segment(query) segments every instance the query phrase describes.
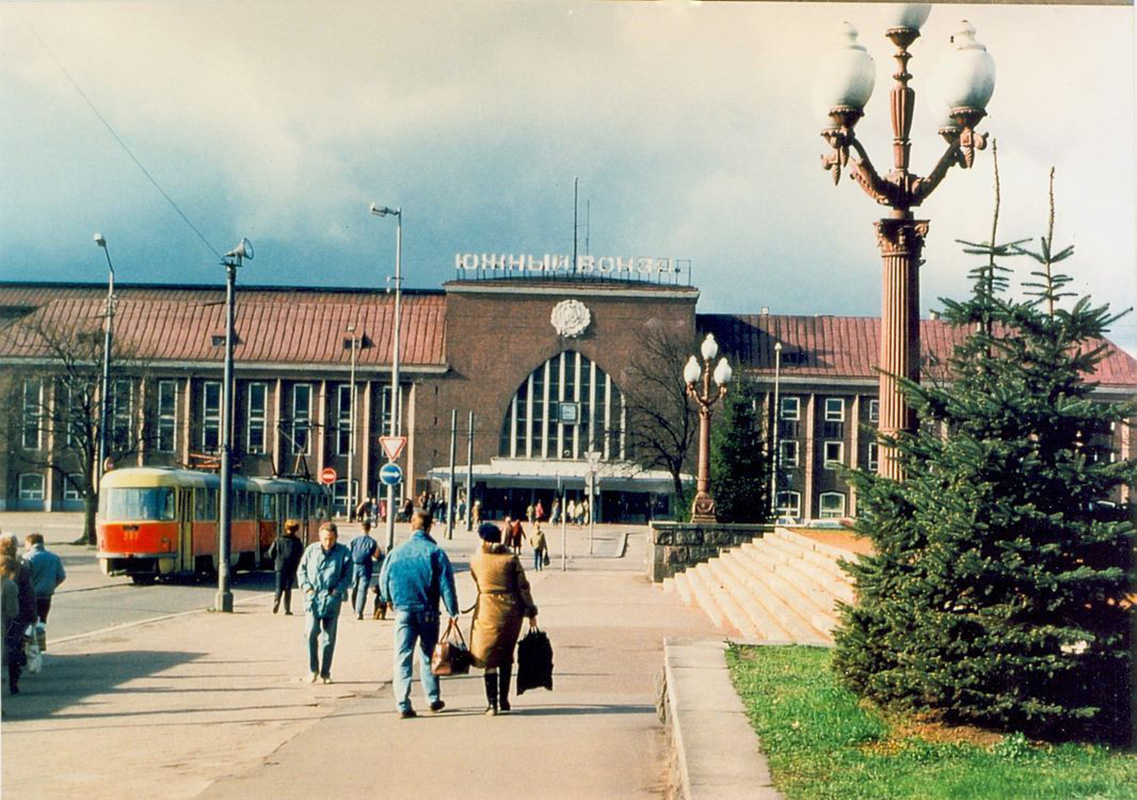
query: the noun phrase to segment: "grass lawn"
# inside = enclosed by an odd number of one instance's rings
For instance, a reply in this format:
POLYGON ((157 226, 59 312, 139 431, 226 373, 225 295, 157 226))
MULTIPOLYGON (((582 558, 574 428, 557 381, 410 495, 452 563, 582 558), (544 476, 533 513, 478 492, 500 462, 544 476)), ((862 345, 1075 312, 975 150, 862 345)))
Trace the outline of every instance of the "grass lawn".
POLYGON ((734 682, 767 756, 776 787, 789 800, 830 798, 834 800, 971 799, 1037 798, 1043 800, 1137 798, 1137 755, 1088 745, 1034 746, 1018 734, 1004 736, 971 728, 957 728, 889 718, 861 706, 855 696, 838 686, 830 670, 831 650, 801 646, 731 647, 726 656, 734 682))

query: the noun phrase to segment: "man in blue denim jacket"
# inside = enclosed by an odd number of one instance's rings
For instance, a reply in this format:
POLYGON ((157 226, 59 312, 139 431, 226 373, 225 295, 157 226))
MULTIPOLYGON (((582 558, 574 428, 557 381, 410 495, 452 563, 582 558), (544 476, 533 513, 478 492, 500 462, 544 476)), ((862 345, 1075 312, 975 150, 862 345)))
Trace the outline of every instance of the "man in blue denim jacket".
POLYGON ((416 512, 411 519, 412 534, 410 539, 389 552, 380 573, 379 586, 380 601, 394 604, 396 620, 393 689, 398 710, 404 719, 416 716, 410 701, 411 684, 413 675, 413 653, 417 642, 420 658, 420 679, 431 711, 436 713, 446 707, 440 696, 439 678, 430 671, 431 655, 438 640, 440 627, 439 604, 441 600, 450 619, 456 623, 459 611, 452 566, 447 555, 428 534, 434 520, 428 512, 416 512))
POLYGON ((304 595, 310 674, 307 681, 314 683, 321 679, 326 684, 332 683, 330 671, 335 648, 338 618, 342 601, 345 597, 352 580, 352 559, 348 548, 337 543, 338 529, 334 522, 328 521, 319 526, 319 543, 313 543, 305 549, 298 572, 299 583, 304 595), (322 669, 318 651, 318 642, 322 627, 325 639, 322 655, 322 669))

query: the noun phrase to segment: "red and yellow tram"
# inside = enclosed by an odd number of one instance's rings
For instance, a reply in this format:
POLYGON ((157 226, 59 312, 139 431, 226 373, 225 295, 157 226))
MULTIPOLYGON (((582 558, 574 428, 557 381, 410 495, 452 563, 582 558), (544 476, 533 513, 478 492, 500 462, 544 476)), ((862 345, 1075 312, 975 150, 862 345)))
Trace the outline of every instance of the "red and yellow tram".
MULTIPOLYGON (((141 467, 116 470, 105 474, 102 482, 97 527, 99 564, 106 575, 129 575, 136 583, 149 582, 160 576, 215 572, 218 566, 220 476, 191 470, 141 467)), ((329 504, 326 489, 312 482, 283 479, 249 479, 233 476, 232 495, 230 567, 248 569, 259 568, 263 554, 288 516, 301 520, 303 541, 313 540, 320 519, 326 518, 329 504)))

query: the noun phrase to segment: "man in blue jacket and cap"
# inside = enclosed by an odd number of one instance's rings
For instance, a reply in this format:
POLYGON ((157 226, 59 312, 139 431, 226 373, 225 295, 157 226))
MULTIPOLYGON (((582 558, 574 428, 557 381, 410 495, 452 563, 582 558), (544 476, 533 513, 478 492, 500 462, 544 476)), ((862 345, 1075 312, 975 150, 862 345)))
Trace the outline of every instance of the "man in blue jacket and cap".
POLYGON ((411 521, 412 533, 410 539, 389 552, 380 573, 379 586, 380 601, 394 604, 396 619, 393 688, 397 708, 403 720, 417 716, 409 699, 413 674, 413 654, 417 643, 420 659, 420 678, 430 710, 436 713, 443 710, 445 703, 441 700, 439 678, 431 672, 431 656, 439 637, 440 624, 439 603, 443 603, 452 622, 456 623, 459 611, 452 566, 447 555, 429 534, 433 521, 431 514, 421 511, 413 514, 411 521))
POLYGON ((330 671, 335 648, 338 618, 341 606, 351 584, 352 574, 352 559, 348 548, 338 543, 338 530, 335 522, 326 521, 319 528, 319 541, 309 545, 304 552, 298 572, 299 584, 304 594, 306 617, 306 631, 309 653, 309 683, 315 683, 321 679, 326 684, 332 683, 330 671), (322 627, 325 640, 321 659, 317 648, 322 627))

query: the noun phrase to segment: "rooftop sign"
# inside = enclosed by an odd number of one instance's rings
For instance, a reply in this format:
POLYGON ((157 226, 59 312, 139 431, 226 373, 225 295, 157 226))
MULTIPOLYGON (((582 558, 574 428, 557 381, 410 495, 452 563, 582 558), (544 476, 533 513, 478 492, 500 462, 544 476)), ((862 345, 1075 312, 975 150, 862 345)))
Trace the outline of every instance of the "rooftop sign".
POLYGON ((547 254, 540 256, 525 254, 460 253, 455 255, 455 268, 460 274, 465 273, 504 275, 583 276, 614 278, 658 279, 677 276, 689 269, 689 261, 666 257, 578 256, 574 264, 571 255, 547 254))

